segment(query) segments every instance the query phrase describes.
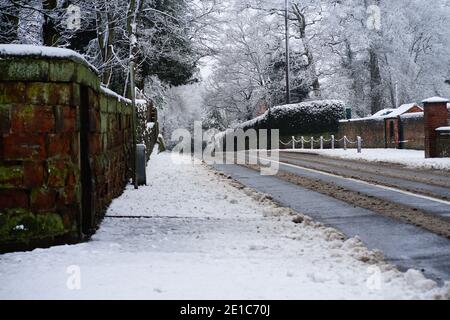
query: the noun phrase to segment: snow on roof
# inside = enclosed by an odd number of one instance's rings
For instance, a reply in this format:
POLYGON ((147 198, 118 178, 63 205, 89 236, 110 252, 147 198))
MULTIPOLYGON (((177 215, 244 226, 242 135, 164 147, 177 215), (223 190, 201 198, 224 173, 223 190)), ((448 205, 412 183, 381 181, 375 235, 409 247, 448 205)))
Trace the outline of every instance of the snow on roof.
POLYGON ((386 117, 391 118, 397 117, 408 112, 411 108, 416 107, 421 108, 419 109, 423 110, 423 108, 419 106, 415 103, 410 103, 412 104, 405 104, 395 109, 392 109, 392 112, 387 115, 386 116, 386 117))
POLYGON ((393 112, 396 109, 387 108, 385 109, 383 109, 377 112, 371 116, 368 117, 370 118, 377 118, 385 116, 393 112))
POLYGON ((448 127, 440 127, 435 130, 438 131, 443 131, 441 132, 446 131, 450 131, 450 126, 446 126, 448 127))
POLYGON ((70 49, 51 47, 20 44, 0 44, 0 57, 5 56, 29 56, 51 58, 65 58, 80 62, 88 66, 98 74, 98 70, 91 64, 80 54, 70 49))
POLYGON ((340 122, 352 122, 370 120, 382 120, 390 118, 396 118, 400 116, 405 117, 403 116, 411 115, 411 117, 417 117, 419 113, 422 117, 424 112, 416 112, 408 113, 409 110, 414 107, 418 107, 422 110, 424 109, 415 103, 411 103, 409 104, 404 104, 397 108, 389 108, 383 109, 375 113, 374 115, 362 118, 354 119, 340 120, 340 122))
POLYGON ((353 121, 370 120, 380 120, 388 118, 394 118, 408 114, 410 114, 414 115, 416 113, 408 113, 409 110, 414 107, 417 107, 423 110, 423 108, 419 106, 415 103, 412 103, 408 104, 404 104, 397 108, 389 108, 383 109, 370 116, 364 118, 356 119, 345 120, 341 120, 341 122, 353 121))
POLYGON ((445 98, 439 97, 435 96, 437 97, 431 97, 433 98, 426 99, 421 102, 425 103, 448 103, 449 101, 449 100, 445 98))
POLYGON ((419 118, 423 118, 424 116, 424 112, 416 112, 414 113, 407 113, 400 115, 400 118, 404 119, 419 118))

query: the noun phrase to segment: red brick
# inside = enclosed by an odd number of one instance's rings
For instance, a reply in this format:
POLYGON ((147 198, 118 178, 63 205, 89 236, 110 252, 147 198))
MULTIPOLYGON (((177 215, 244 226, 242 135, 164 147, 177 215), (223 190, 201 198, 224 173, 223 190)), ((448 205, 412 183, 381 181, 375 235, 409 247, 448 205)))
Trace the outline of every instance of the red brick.
POLYGON ((18 133, 27 132, 34 133, 53 132, 55 128, 55 120, 53 111, 53 107, 43 106, 16 106, 12 108, 11 117, 11 131, 14 133, 18 133))
POLYGON ((66 182, 67 170, 68 172, 67 165, 67 161, 65 160, 52 160, 54 161, 49 161, 47 165, 48 171, 48 179, 47 183, 49 187, 55 188, 64 187, 66 182))
POLYGON ((66 206, 61 213, 63 218, 63 222, 64 226, 68 229, 72 228, 72 227, 76 222, 79 210, 75 207, 70 206, 66 206))
POLYGON ((63 211, 65 207, 65 190, 61 189, 60 189, 56 191, 56 195, 55 206, 56 210, 61 211, 63 211))
POLYGON ((102 134, 90 134, 89 139, 89 152, 91 155, 95 155, 100 153, 102 149, 101 146, 102 146, 101 135, 102 134))
POLYGON ((90 109, 89 110, 89 128, 90 132, 99 132, 101 127, 100 124, 100 113, 98 110, 90 109))
POLYGON ((25 209, 29 208, 29 198, 28 194, 25 190, 11 189, 0 189, 0 210, 11 208, 25 208, 25 209))
POLYGON ((58 156, 66 156, 70 154, 71 150, 72 140, 72 136, 69 134, 65 134, 61 133, 59 134, 52 134, 48 135, 48 157, 50 158, 58 156))
POLYGON ((54 190, 39 188, 41 189, 33 189, 31 193, 30 200, 30 206, 32 210, 37 211, 46 211, 55 208, 56 202, 56 193, 54 190))
POLYGON ((64 191, 64 198, 65 204, 71 204, 75 203, 76 198, 77 182, 76 178, 75 173, 69 173, 67 177, 66 184, 64 191))
POLYGON ((25 162, 24 165, 24 186, 27 187, 31 188, 43 186, 45 177, 44 162, 25 162))
POLYGON ((67 131, 72 132, 76 131, 77 119, 77 115, 76 108, 72 107, 64 107, 64 131, 67 131))
POLYGON ((11 108, 10 106, 6 106, 2 105, 1 107, 0 105, 0 134, 4 133, 8 133, 10 132, 11 122, 10 110, 11 108))
POLYGON ((79 145, 78 134, 72 134, 71 137, 71 147, 70 160, 75 163, 78 163, 79 161, 79 153, 80 155, 79 145))
POLYGON ((76 117, 77 113, 76 112, 76 108, 67 106, 54 106, 55 124, 55 128, 56 132, 75 132, 76 130, 77 121, 76 117))
POLYGON ((69 188, 69 187, 65 189, 64 203, 67 205, 69 205, 77 203, 77 198, 76 189, 74 188, 69 188))
POLYGON ((3 155, 5 160, 43 160, 46 158, 45 137, 44 135, 36 135, 28 134, 30 135, 16 134, 8 134, 3 136, 3 155))
POLYGON ((0 101, 2 101, 2 103, 21 103, 25 101, 26 84, 22 82, 14 82, 2 81, 4 82, 0 82, 0 101))
POLYGON ((72 101, 72 85, 65 83, 54 83, 32 82, 28 82, 25 91, 27 102, 36 105, 71 105, 72 101))
POLYGON ((63 217, 62 215, 63 224, 66 229, 69 229, 72 225, 73 220, 71 219, 69 214, 66 213, 67 209, 65 209, 64 212, 63 217))

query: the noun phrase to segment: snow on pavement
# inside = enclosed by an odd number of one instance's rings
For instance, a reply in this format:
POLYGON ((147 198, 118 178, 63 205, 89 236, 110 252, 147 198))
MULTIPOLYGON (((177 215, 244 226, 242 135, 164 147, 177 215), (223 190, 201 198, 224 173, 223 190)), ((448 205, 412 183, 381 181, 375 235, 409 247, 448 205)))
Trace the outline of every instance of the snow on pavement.
POLYGON ((201 165, 173 163, 169 153, 153 155, 148 167, 149 186, 135 190, 128 188, 121 197, 113 201, 107 213, 108 217, 103 222, 100 229, 90 242, 76 245, 61 246, 24 253, 12 253, 0 255, 0 299, 91 299, 95 298, 112 299, 417 299, 448 298, 448 289, 438 288, 433 281, 425 279, 419 272, 412 270, 402 273, 380 259, 380 253, 368 251, 356 237, 343 241, 341 234, 289 209, 279 207, 264 196, 243 187, 201 165), (81 290, 69 290, 67 284, 73 284, 73 275, 68 272, 79 269, 81 290))
POLYGON ((384 162, 404 165, 408 167, 415 168, 450 170, 450 158, 437 158, 425 159, 425 154, 423 150, 386 149, 366 149, 362 148, 362 153, 358 154, 356 149, 349 149, 345 150, 341 149, 334 149, 312 150, 308 149, 296 150, 279 150, 282 151, 293 152, 310 153, 353 160, 362 160, 374 162, 384 162))

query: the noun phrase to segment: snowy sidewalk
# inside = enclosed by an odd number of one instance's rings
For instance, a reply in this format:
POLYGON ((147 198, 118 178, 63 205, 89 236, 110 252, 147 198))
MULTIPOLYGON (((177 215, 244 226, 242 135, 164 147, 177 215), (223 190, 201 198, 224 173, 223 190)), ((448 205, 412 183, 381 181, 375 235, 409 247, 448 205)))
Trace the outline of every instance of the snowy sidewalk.
POLYGON ((89 299, 94 298, 117 299, 389 299, 433 298, 444 291, 415 271, 401 273, 391 266, 381 261, 378 254, 369 252, 357 239, 341 240, 341 235, 335 231, 317 224, 305 217, 302 223, 293 223, 294 214, 288 209, 278 207, 270 201, 246 188, 240 188, 224 177, 217 175, 202 165, 174 164, 169 153, 153 155, 148 167, 149 186, 134 190, 130 188, 110 206, 107 214, 116 218, 106 217, 100 229, 90 242, 77 245, 39 249, 32 252, 0 255, 0 298, 63 299, 89 299), (68 266, 80 267, 81 290, 68 290, 68 266), (147 216, 144 218, 119 218, 119 216, 147 216))

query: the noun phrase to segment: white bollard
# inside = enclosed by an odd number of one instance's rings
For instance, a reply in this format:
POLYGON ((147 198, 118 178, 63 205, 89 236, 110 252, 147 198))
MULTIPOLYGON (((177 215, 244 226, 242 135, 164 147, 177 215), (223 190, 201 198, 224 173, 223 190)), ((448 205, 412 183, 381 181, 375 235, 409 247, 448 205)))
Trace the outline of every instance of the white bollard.
POLYGON ((321 136, 320 139, 320 148, 322 151, 323 147, 323 139, 324 141, 323 136, 321 136))
POLYGON ((344 151, 348 150, 347 149, 347 138, 345 135, 343 139, 344 145, 344 151))
POLYGON ((304 138, 302 135, 301 140, 301 149, 304 149, 304 138))
POLYGON ((335 136, 333 135, 331 135, 331 148, 334 149, 335 149, 335 136))
POLYGON ((295 150, 295 138, 296 137, 292 136, 292 149, 295 150))
POLYGON ((359 136, 357 136, 357 145, 358 153, 362 153, 362 138, 359 136))
POLYGON ((313 151, 314 147, 314 137, 311 137, 311 148, 313 151))

